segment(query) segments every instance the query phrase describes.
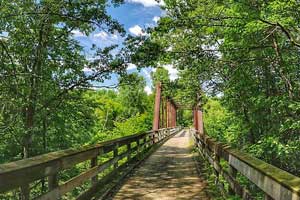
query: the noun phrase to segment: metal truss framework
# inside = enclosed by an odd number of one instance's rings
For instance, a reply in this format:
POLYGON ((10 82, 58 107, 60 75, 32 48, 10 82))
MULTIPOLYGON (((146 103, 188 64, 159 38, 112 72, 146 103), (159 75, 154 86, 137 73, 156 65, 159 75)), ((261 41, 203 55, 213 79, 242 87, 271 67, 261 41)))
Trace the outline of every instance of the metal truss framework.
POLYGON ((176 127, 177 123, 177 116, 178 118, 177 111, 180 110, 192 110, 193 114, 193 120, 194 128, 201 133, 203 133, 204 132, 203 127, 203 113, 201 109, 197 106, 193 108, 185 105, 181 105, 177 104, 176 103, 172 98, 168 97, 167 98, 162 96, 162 84, 157 82, 156 87, 155 103, 154 107, 153 128, 154 131, 158 130, 161 128, 169 128, 176 127))

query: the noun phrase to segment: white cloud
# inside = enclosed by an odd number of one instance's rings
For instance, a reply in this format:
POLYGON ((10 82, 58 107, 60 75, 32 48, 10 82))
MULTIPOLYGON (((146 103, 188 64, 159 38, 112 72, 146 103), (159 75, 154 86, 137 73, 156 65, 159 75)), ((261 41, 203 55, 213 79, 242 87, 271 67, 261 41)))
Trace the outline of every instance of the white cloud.
POLYGON ((109 36, 108 35, 106 32, 102 31, 93 35, 95 36, 93 37, 97 38, 101 38, 103 40, 107 40, 109 36))
POLYGON ((128 70, 132 70, 137 69, 137 66, 135 64, 129 63, 127 69, 128 70))
MULTIPOLYGON (((168 70, 169 74, 169 76, 170 80, 174 80, 178 78, 178 70, 175 68, 174 67, 172 64, 168 64, 166 65, 162 65, 163 68, 167 70, 168 70)), ((151 70, 152 72, 156 72, 156 68, 152 68, 151 70)), ((145 73, 144 70, 143 72, 145 73)), ((150 77, 150 72, 149 75, 150 77)))
POLYGON ((117 34, 112 34, 111 37, 113 40, 118 40, 119 38, 117 34))
POLYGON ((101 43, 101 45, 105 46, 109 46, 113 44, 117 44, 117 43, 121 42, 122 38, 121 37, 120 38, 118 33, 115 33, 111 34, 104 31, 100 31, 100 32, 93 34, 91 38, 92 41, 97 44, 100 43, 101 43))
POLYGON ((142 72, 143 72, 147 79, 151 79, 151 72, 147 71, 149 70, 143 69, 142 68, 142 72))
POLYGON ((72 30, 71 33, 72 33, 74 37, 85 37, 86 35, 80 31, 78 30, 72 30))
POLYGON ((83 71, 87 73, 90 72, 90 73, 94 71, 90 68, 86 67, 84 67, 83 71))
POLYGON ((150 7, 159 6, 165 5, 163 1, 158 2, 154 0, 127 0, 127 2, 132 3, 136 3, 141 4, 146 7, 150 7))
POLYGON ((171 81, 172 80, 174 80, 178 78, 178 70, 175 68, 174 67, 172 64, 167 64, 169 65, 163 65, 163 68, 167 69, 169 72, 171 81))
POLYGON ((153 20, 156 24, 160 19, 160 17, 158 16, 154 16, 156 17, 153 17, 152 22, 153 20))
POLYGON ((150 87, 151 86, 146 86, 144 89, 144 90, 148 95, 152 93, 152 91, 150 87))
POLYGON ((135 26, 129 28, 130 33, 131 33, 136 36, 145 36, 146 34, 143 30, 139 25, 135 25, 135 26))

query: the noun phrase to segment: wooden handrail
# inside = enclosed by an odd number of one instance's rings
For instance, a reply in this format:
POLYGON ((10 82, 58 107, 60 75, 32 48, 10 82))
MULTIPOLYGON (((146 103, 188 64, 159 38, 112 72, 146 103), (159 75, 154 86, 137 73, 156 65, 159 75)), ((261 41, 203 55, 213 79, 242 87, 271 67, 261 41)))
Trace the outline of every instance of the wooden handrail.
POLYGON ((39 196, 37 199, 56 199, 71 191, 76 187, 81 185, 87 181, 91 181, 93 185, 102 180, 97 180, 97 175, 112 166, 119 167, 117 162, 127 157, 126 163, 137 158, 141 152, 142 148, 149 147, 171 135, 178 131, 181 128, 174 128, 172 129, 161 129, 157 131, 150 131, 104 142, 94 145, 85 146, 80 148, 64 150, 45 154, 38 156, 0 165, 0 193, 2 193, 16 189, 22 186, 44 178, 48 178, 48 192, 39 196), (91 162, 91 168, 64 183, 60 185, 57 179, 58 173, 75 165, 90 160, 91 162), (110 152, 114 152, 113 157, 98 165, 97 162, 99 156, 104 156, 110 152), (123 147, 127 150, 118 155, 118 149, 123 147), (130 147, 135 143, 136 147, 130 147))
POLYGON ((248 178, 253 183, 265 193, 266 199, 285 200, 300 200, 300 178, 258 159, 238 150, 234 149, 227 145, 216 141, 205 134, 202 134, 192 129, 196 145, 200 153, 207 158, 214 168, 216 172, 217 177, 221 175, 228 182, 231 189, 230 191, 240 196, 244 199, 253 199, 249 191, 241 186, 236 179, 237 172, 248 178), (227 162, 229 169, 227 170, 223 169, 220 164, 220 158, 227 162))

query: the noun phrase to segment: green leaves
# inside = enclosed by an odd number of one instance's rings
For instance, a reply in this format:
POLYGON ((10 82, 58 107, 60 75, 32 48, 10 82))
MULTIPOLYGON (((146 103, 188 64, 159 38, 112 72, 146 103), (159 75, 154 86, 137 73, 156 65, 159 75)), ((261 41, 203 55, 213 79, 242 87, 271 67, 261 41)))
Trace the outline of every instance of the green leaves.
POLYGON ((265 148, 255 148, 258 154, 273 164, 298 174, 299 170, 295 166, 291 168, 284 164, 285 160, 280 156, 285 155, 291 158, 298 154, 290 150, 285 154, 281 153, 292 140, 299 140, 300 131, 298 102, 300 101, 299 64, 299 21, 299 2, 274 0, 270 1, 204 1, 188 0, 184 1, 165 1, 167 14, 160 19, 158 26, 149 31, 151 35, 145 43, 134 42, 139 45, 137 49, 153 49, 155 56, 149 56, 140 53, 138 59, 154 67, 162 63, 172 63, 179 71, 179 78, 175 84, 178 92, 171 94, 185 105, 204 105, 207 111, 206 116, 208 132, 218 139, 228 141, 242 148, 254 146, 260 141, 265 144, 265 148), (275 138, 279 142, 272 153, 266 153, 273 147, 268 138, 275 138), (206 97, 213 97, 218 96, 223 105, 214 104, 211 99, 206 102, 206 97), (158 44, 160 52, 155 48, 148 44, 158 44), (272 161, 272 156, 277 158, 272 161))
POLYGON ((107 14, 106 7, 112 3, 116 6, 123 2, 122 0, 108 1, 104 0, 88 1, 83 0, 75 1, 59 1, 55 0, 25 1, 18 0, 14 1, 2 0, 0 10, 0 53, 0 94, 0 116, 2 126, 0 130, 0 134, 9 135, 6 139, 0 142, 0 146, 4 148, 8 147, 11 151, 5 155, 6 160, 31 156, 76 145, 87 141, 94 131, 91 130, 94 125, 94 116, 88 101, 83 97, 82 88, 89 87, 92 81, 104 82, 111 72, 119 72, 124 71, 123 60, 117 60, 110 53, 116 46, 98 51, 97 59, 88 60, 83 54, 83 48, 74 38, 73 32, 78 32, 88 35, 93 31, 97 29, 124 35, 124 28, 107 14), (10 143, 19 145, 15 152, 11 147, 10 143), (89 72, 83 72, 84 68, 88 68, 89 72))

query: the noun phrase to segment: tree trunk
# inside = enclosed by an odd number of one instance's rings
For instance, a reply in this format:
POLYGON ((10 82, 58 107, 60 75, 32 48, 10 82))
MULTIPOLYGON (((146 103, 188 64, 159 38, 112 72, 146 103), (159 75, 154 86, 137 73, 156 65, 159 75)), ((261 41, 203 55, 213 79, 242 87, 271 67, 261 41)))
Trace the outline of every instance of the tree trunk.
POLYGON ((290 98, 292 99, 293 97, 293 87, 291 83, 291 82, 286 74, 287 73, 283 70, 284 66, 284 62, 279 48, 276 36, 273 33, 273 47, 275 51, 277 59, 276 58, 276 63, 278 67, 278 71, 279 75, 284 82, 285 83, 285 87, 287 91, 290 98))

